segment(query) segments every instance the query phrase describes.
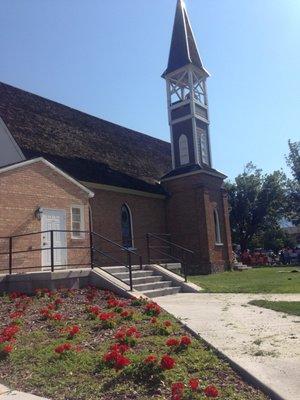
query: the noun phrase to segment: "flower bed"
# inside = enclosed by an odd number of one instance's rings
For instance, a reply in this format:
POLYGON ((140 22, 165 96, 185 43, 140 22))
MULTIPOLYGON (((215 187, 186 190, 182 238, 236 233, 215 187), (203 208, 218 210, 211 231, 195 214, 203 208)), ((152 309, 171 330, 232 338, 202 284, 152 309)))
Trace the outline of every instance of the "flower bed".
POLYGON ((56 292, 38 290, 35 296, 30 297, 17 293, 0 297, 0 378, 10 387, 58 400, 117 399, 131 400, 162 399, 179 400, 216 398, 225 400, 259 400, 268 399, 262 393, 245 383, 225 362, 221 360, 199 340, 190 337, 178 322, 160 309, 155 303, 142 300, 124 300, 108 292, 89 287, 81 290, 72 290, 62 289, 56 292))

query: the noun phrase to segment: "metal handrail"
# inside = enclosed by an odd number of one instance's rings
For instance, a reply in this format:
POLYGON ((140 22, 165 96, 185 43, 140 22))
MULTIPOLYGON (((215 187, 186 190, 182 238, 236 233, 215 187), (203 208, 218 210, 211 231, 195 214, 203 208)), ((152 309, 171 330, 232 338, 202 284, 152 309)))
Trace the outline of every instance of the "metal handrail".
POLYGON ((193 254, 195 253, 193 251, 186 248, 182 246, 167 240, 162 238, 159 236, 155 234, 149 233, 147 233, 147 236, 152 237, 153 237, 166 243, 175 247, 180 248, 180 249, 190 253, 193 254))
POLYGON ((151 250, 153 250, 158 253, 167 257, 172 260, 179 261, 181 264, 185 281, 186 283, 187 281, 188 272, 187 274, 186 255, 190 256, 189 257, 194 255, 193 251, 163 238, 155 234, 149 233, 147 233, 146 237, 147 241, 147 245, 148 261, 150 263, 152 258, 151 257, 151 250), (180 250, 182 252, 186 254, 183 257, 177 257, 173 255, 164 252, 160 250, 162 246, 151 246, 150 243, 150 239, 152 238, 156 239, 164 243, 168 244, 168 247, 173 247, 180 250))
POLYGON ((92 269, 94 265, 94 261, 93 252, 95 251, 100 254, 127 268, 129 271, 129 284, 131 292, 133 290, 132 269, 132 255, 136 255, 139 259, 140 269, 141 271, 143 263, 142 258, 138 253, 107 238, 102 235, 95 232, 90 232, 91 238, 91 263, 92 269), (117 247, 123 251, 126 252, 127 256, 127 264, 98 249, 96 249, 93 243, 93 236, 95 236, 117 247))
MULTIPOLYGON (((61 230, 56 229, 50 230, 38 231, 27 233, 3 237, 0 237, 0 240, 8 240, 8 252, 1 252, 0 255, 8 255, 8 268, 9 274, 12 274, 13 270, 23 269, 23 267, 18 268, 13 266, 13 255, 17 254, 41 251, 50 251, 50 265, 46 267, 51 268, 51 272, 54 272, 55 267, 70 266, 70 264, 64 265, 55 265, 54 255, 56 250, 65 249, 90 249, 90 254, 91 260, 90 264, 91 268, 94 268, 94 259, 93 254, 96 252, 125 267, 129 270, 129 281, 130 290, 133 291, 132 270, 132 255, 139 257, 139 268, 142 269, 143 262, 141 257, 138 253, 119 244, 95 232, 83 230, 61 230), (89 246, 64 246, 54 247, 54 232, 77 233, 82 233, 89 234, 90 238, 90 242, 89 246), (45 234, 50 232, 50 245, 46 247, 42 247, 23 250, 21 249, 13 251, 13 239, 41 234, 45 234), (125 251, 127 255, 127 264, 121 261, 107 253, 96 248, 93 243, 93 238, 94 236, 99 238, 123 251, 125 251)), ((25 267, 29 269, 38 268, 40 267, 25 267)), ((76 266, 83 265, 89 265, 87 264, 76 264, 76 266)))
POLYGON ((94 235, 102 239, 109 243, 113 244, 114 245, 127 252, 129 252, 137 256, 139 256, 139 254, 130 249, 123 246, 103 236, 95 232, 91 232, 93 236, 94 235))

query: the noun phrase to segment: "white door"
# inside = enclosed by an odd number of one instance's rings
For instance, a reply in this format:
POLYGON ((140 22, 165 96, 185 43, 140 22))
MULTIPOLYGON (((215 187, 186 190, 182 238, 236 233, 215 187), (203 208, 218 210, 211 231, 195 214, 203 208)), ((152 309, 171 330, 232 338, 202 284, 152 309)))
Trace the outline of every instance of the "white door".
MULTIPOLYGON (((41 222, 41 231, 49 231, 53 230, 54 266, 60 266, 62 267, 67 264, 67 248, 66 250, 67 243, 66 232, 58 232, 62 230, 66 230, 66 212, 63 210, 48 209, 44 209, 43 212, 41 222)), ((41 238, 42 242, 41 248, 47 250, 42 250, 42 266, 47 267, 51 266, 51 233, 47 232, 42 234, 41 238)))

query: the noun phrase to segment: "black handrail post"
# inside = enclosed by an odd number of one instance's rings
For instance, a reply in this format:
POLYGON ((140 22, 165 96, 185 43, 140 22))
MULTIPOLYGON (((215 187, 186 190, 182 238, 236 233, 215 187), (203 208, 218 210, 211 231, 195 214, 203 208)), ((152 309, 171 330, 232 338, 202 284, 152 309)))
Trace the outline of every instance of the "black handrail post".
POLYGON ((148 264, 150 264, 150 238, 148 233, 146 234, 147 242, 147 252, 148 264))
POLYGON ((187 282, 187 274, 186 263, 184 260, 183 265, 183 270, 185 282, 187 282))
POLYGON ((10 237, 9 238, 9 273, 11 276, 12 272, 12 239, 14 238, 10 237))
POLYGON ((128 261, 129 273, 130 287, 130 291, 134 290, 133 289, 132 276, 132 271, 131 258, 131 254, 128 250, 127 253, 127 257, 128 261))
POLYGON ((94 255, 93 250, 94 252, 93 245, 93 233, 94 232, 90 231, 90 255, 91 269, 95 268, 94 267, 94 255))
POLYGON ((50 232, 50 250, 51 254, 50 252, 51 262, 51 272, 54 272, 54 233, 52 229, 50 232))
POLYGON ((143 265, 142 256, 139 256, 140 270, 144 269, 143 268, 143 265))

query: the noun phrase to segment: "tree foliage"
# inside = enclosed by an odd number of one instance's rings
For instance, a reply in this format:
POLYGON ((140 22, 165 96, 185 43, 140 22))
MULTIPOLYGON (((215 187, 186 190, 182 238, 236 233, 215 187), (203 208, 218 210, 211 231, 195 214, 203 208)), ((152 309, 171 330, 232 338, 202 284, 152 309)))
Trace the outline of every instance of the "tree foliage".
POLYGON ((286 157, 288 165, 290 166, 292 173, 295 179, 300 185, 300 141, 298 142, 293 142, 289 140, 288 145, 289 143, 289 155, 286 157))
POLYGON ((250 247, 254 239, 259 237, 268 230, 279 230, 279 220, 286 214, 287 189, 286 187, 287 183, 286 176, 280 171, 276 171, 270 174, 263 174, 261 170, 251 163, 246 165, 242 174, 238 175, 233 182, 226 183, 231 209, 230 216, 233 239, 234 243, 240 244, 242 251, 250 247))
POLYGON ((289 141, 289 154, 286 158, 294 179, 288 181, 288 195, 290 206, 289 215, 289 219, 296 225, 300 224, 300 142, 293 142, 289 141))

